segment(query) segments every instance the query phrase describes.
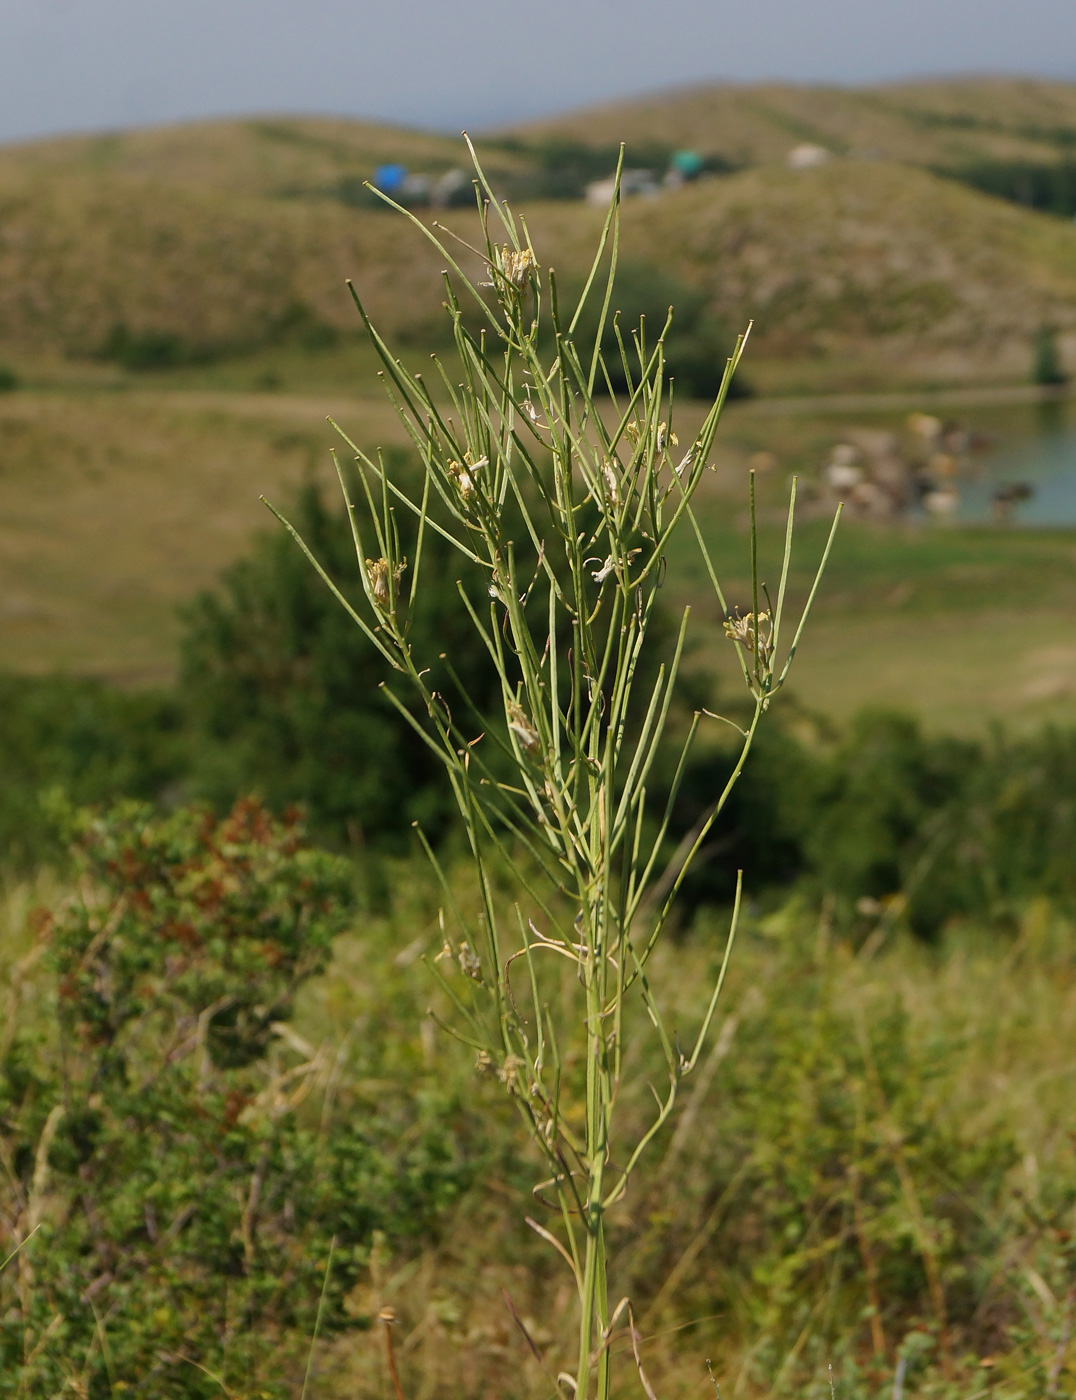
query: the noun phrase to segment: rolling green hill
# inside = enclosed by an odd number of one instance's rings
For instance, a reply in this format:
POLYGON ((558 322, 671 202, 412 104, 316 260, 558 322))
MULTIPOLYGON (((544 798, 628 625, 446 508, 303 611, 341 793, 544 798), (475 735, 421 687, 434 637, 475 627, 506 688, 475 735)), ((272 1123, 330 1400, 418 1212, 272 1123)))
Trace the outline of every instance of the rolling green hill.
MULTIPOLYGON (((618 138, 655 151, 687 143, 749 167, 625 206, 625 255, 667 269, 701 288, 725 324, 756 322, 756 353, 767 363, 798 363, 794 383, 873 387, 894 375, 906 383, 1023 377, 1033 336, 1043 322, 1076 332, 1076 233, 1071 226, 926 171, 984 159, 1056 159, 1076 141, 1076 86, 999 79, 852 90, 766 86, 688 91, 573 115, 488 140, 484 148, 497 186, 526 191, 526 172, 558 142, 606 149, 618 138), (805 139, 845 154, 814 170, 789 171, 783 160, 791 144, 805 139)), ((170 368, 274 346, 325 347, 357 325, 342 281, 353 276, 381 323, 416 346, 426 344, 441 301, 440 268, 418 233, 371 204, 361 182, 388 159, 435 175, 467 160, 463 142, 434 134, 328 119, 279 118, 202 124, 24 144, 0 150, 0 358, 16 369, 33 356, 104 357, 142 368, 170 368)), ((544 200, 527 205, 543 258, 568 276, 582 267, 601 215, 578 201, 544 200)), ((445 221, 474 238, 474 216, 455 209, 445 221)), ((764 387, 788 377, 762 369, 764 387)))
POLYGON ((955 169, 984 159, 1049 161, 1076 150, 1076 85, 1019 78, 987 77, 881 85, 863 88, 820 87, 788 84, 712 85, 660 93, 575 112, 513 128, 511 134, 525 142, 576 141, 591 145, 654 142, 719 154, 743 166, 783 160, 791 145, 802 142, 818 143, 837 154, 869 156, 912 164, 955 169))
POLYGON ((354 211, 332 202, 228 194, 223 188, 165 180, 159 174, 66 171, 0 176, 0 343, 10 361, 21 350, 51 350, 78 357, 106 353, 119 328, 137 344, 171 337, 174 362, 246 350, 295 335, 323 339, 336 327, 355 325, 355 314, 342 288, 347 275, 361 281, 375 308, 393 321, 392 306, 410 306, 415 278, 433 287, 437 266, 401 241, 399 226, 380 212, 354 211))
POLYGON ((18 176, 53 178, 76 175, 135 177, 203 191, 215 189, 233 196, 264 196, 287 199, 320 197, 346 199, 380 162, 400 161, 412 167, 438 172, 459 164, 462 150, 459 140, 421 131, 343 119, 287 117, 210 121, 22 143, 0 148, 0 183, 18 176))
MULTIPOLYGON (((343 282, 353 276, 376 317, 416 360, 431 348, 443 293, 440 263, 414 226, 366 202, 360 181, 385 159, 434 173, 465 163, 461 140, 334 120, 228 121, 0 149, 0 361, 23 379, 24 391, 0 396, 0 663, 33 672, 59 666, 133 680, 167 675, 174 660, 174 603, 211 579, 263 520, 259 491, 281 500, 335 441, 323 418, 331 409, 364 444, 395 441, 343 282)), ((815 474, 841 424, 766 418, 768 392, 908 388, 907 413, 922 386, 1025 381, 1033 336, 1044 322, 1059 326, 1069 369, 1076 369, 1076 231, 1070 223, 990 197, 936 173, 943 145, 956 161, 982 151, 1038 150, 1061 151, 1076 88, 999 82, 832 92, 761 88, 734 93, 740 114, 780 108, 784 123, 766 117, 769 146, 743 144, 747 168, 624 204, 623 256, 697 287, 726 328, 756 320, 746 371, 764 401, 734 410, 721 441, 727 481, 714 515, 740 509, 745 465, 754 451, 775 452, 783 468, 815 474), (869 156, 835 137, 869 110, 906 133, 915 107, 922 143, 869 156), (848 152, 814 169, 790 171, 783 158, 792 142, 813 138, 848 152)), ((546 199, 525 207, 540 257, 569 282, 592 252, 603 212, 580 201, 546 199)), ((560 140, 603 144, 622 134, 638 146, 700 142, 687 125, 656 128, 639 102, 608 118, 565 118, 560 140)), ((996 618, 944 647, 950 666, 934 688, 947 696, 971 694, 965 672, 987 675, 996 618)), ((832 710, 872 697, 874 666, 835 685, 805 665, 802 684, 811 701, 832 710)), ((530 136, 479 143, 499 188, 511 188, 528 169, 530 136)), ((886 655, 903 675, 921 674, 920 619, 890 618, 886 655)), ((994 591, 1012 607, 1033 610, 1069 576, 1067 543, 1048 583, 1029 590, 1006 574, 994 591)), ((729 99, 727 91, 660 100, 679 119, 729 99)), ((868 598, 854 654, 869 646, 888 603, 868 598)), ((455 208, 436 217, 474 242, 476 216, 455 208)), ((848 616, 831 618, 832 654, 847 646, 848 616)), ((1043 652, 1058 622, 1043 614, 1032 639, 1043 652)), ((1008 712, 1011 697, 1002 696, 989 712, 1008 712)))

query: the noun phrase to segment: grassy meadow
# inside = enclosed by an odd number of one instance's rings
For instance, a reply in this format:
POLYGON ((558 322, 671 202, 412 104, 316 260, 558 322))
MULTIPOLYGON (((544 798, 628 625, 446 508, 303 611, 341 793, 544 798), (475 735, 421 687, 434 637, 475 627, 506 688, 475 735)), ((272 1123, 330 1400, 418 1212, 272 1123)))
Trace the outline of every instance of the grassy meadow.
MULTIPOLYGON (((298 513, 348 599, 362 599, 333 495, 334 420, 364 452, 384 447, 406 478, 408 445, 342 282, 349 277, 412 369, 452 349, 439 325, 442 263, 405 221, 372 205, 361 181, 389 159, 438 175, 462 163, 460 143, 428 133, 290 116, 53 141, 0 150, 0 427, 0 891, 0 1398, 206 1400, 569 1396, 577 1299, 568 1265, 541 1233, 561 1229, 544 1159, 520 1135, 516 1069, 443 1032, 482 976, 447 940, 445 902, 472 928, 519 919, 535 869, 493 861, 481 881, 423 748, 377 693, 382 660, 328 598, 258 498, 298 513), (433 833, 441 881, 412 835, 418 819, 433 833)), ((694 1039, 725 951, 738 866, 745 868, 741 925, 713 1035, 668 1124, 605 1219, 610 1297, 633 1299, 606 1336, 614 1394, 734 1400, 1015 1400, 1076 1394, 1076 1147, 1070 1116, 1075 1022, 1076 530, 944 520, 842 521, 790 681, 649 967, 680 1057, 694 1039)), ((731 609, 752 609, 749 483, 754 472, 761 581, 778 585, 790 478, 801 484, 787 602, 802 607, 830 526, 822 466, 854 430, 909 434, 909 414, 927 412, 1003 443, 1076 422, 1069 390, 1028 383, 1035 334, 1053 326, 1065 365, 1076 370, 1076 233, 1071 222, 970 187, 968 168, 1057 165, 1076 138, 1076 87, 996 79, 836 91, 775 85, 662 95, 488 136, 490 178, 518 195, 539 253, 572 288, 603 219, 580 200, 529 196, 557 159, 587 171, 620 138, 639 153, 688 146, 725 161, 725 173, 625 206, 620 255, 662 290, 677 285, 724 337, 755 320, 743 373, 753 394, 728 403, 694 505, 731 609), (787 170, 788 147, 809 140, 834 153, 817 170, 787 170)), ((687 700, 669 714, 674 739, 699 705, 745 716, 743 677, 700 558, 681 534, 669 547, 661 599, 670 615, 689 605, 687 700)), ((626 1142, 643 1134, 668 1070, 638 1002, 628 1006, 617 1102, 626 1142)), ((715 727, 670 804, 667 861, 727 780, 734 761, 715 727)), ((427 647, 457 648, 454 560, 432 544, 426 565, 432 601, 415 626, 427 647)), ((572 1046, 575 955, 543 983, 550 1042, 572 1046)), ((588 1123, 588 1052, 569 1047, 557 1069, 568 1133, 588 1123)), ((501 691, 480 648, 458 652, 477 690, 501 691)), ((689 444, 707 405, 683 397, 672 427, 689 444)), ((664 749, 651 779, 659 802, 676 786, 664 749)), ((454 207, 434 216, 473 240, 475 217, 454 207)))
MULTIPOLYGON (((167 681, 174 672, 181 603, 213 580, 268 521, 258 496, 286 503, 305 479, 331 484, 329 450, 340 442, 327 417, 364 445, 403 445, 396 419, 370 379, 370 354, 357 347, 312 354, 292 351, 134 380, 112 371, 110 383, 60 378, 0 398, 0 595, 0 666, 35 675, 59 669, 131 684, 167 681), (270 374, 279 389, 256 388, 270 374)), ((956 529, 924 521, 886 528, 848 520, 838 539, 814 619, 813 639, 793 682, 802 704, 843 719, 867 704, 918 712, 934 730, 980 731, 995 720, 1022 731, 1075 715, 1076 653, 1066 640, 1076 619, 1075 548, 1069 532, 982 527, 956 529), (1009 659, 998 666, 999 643, 1009 659)), ((755 453, 771 453, 776 463, 759 477, 764 549, 777 556, 781 505, 790 473, 813 484, 833 443, 853 424, 899 431, 913 404, 944 412, 945 398, 910 395, 896 408, 818 412, 802 401, 795 414, 771 410, 765 398, 729 407, 702 499, 703 520, 734 588, 729 600, 746 605, 746 483, 755 453)), ((700 660, 731 684, 736 668, 713 611, 698 616, 690 634, 700 660)), ((1035 430, 1037 407, 967 408, 957 402, 955 415, 1014 436, 1035 430)), ((687 560, 681 575, 674 559, 671 577, 678 599, 697 598, 703 579, 687 560)), ((794 586, 805 587, 820 525, 808 525, 794 586)), ((683 422, 691 425, 698 411, 684 405, 683 422)))

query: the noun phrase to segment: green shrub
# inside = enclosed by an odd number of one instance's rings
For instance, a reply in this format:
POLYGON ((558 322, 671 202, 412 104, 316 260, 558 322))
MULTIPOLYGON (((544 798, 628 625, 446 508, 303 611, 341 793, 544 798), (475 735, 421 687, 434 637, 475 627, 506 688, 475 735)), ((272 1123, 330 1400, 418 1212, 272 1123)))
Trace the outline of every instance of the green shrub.
MULTIPOLYGON (((191 726, 192 786, 197 793, 222 808, 244 792, 255 790, 275 809, 300 802, 323 839, 391 850, 402 848, 416 820, 433 841, 441 838, 454 800, 442 764, 383 694, 380 659, 372 642, 351 622, 288 539, 275 531, 257 537, 248 556, 226 572, 219 589, 204 593, 187 609, 180 690, 191 726)), ((454 677, 465 678, 469 697, 483 710, 500 699, 500 679, 487 651, 461 609, 456 581, 462 571, 450 548, 431 530, 424 546, 424 565, 439 584, 427 590, 412 613, 410 633, 414 643, 434 660, 433 683, 459 713, 465 710, 454 677), (453 656, 453 673, 437 658, 444 652, 453 656)), ((327 509, 314 485, 302 492, 293 518, 345 595, 354 596, 355 549, 345 512, 327 509)), ((643 682, 676 643, 667 614, 658 608, 653 627, 654 653, 642 663, 643 682)), ((471 603, 487 604, 471 583, 471 603)), ((423 707, 408 699, 409 712, 417 717, 423 707)))
POLYGON ((351 873, 345 861, 307 848, 294 818, 279 820, 247 801, 221 821, 190 807, 162 820, 136 805, 78 818, 79 893, 40 927, 52 976, 59 1040, 38 1042, 20 1024, 0 1036, 0 1140, 6 1172, 0 1178, 0 1257, 37 1225, 41 1228, 0 1279, 0 1395, 47 1397, 65 1389, 94 1398, 129 1391, 161 1397, 244 1396, 284 1396, 312 1329, 331 1247, 333 1263, 322 1320, 323 1331, 349 1325, 342 1300, 366 1262, 375 1229, 392 1241, 428 1234, 462 1179, 448 1136, 406 1103, 388 1104, 378 1117, 346 1095, 333 1117, 323 1096, 333 1063, 286 1030, 296 993, 328 960, 333 937, 350 921, 351 873), (303 1111, 306 1097, 322 1101, 320 1113, 303 1111))
POLYGON ((13 370, 6 366, 0 365, 0 392, 10 392, 20 387, 20 380, 18 375, 13 370))
MULTIPOLYGON (((1076 870, 1069 855, 1076 841, 1076 731, 1051 728, 1031 736, 1009 738, 999 732, 987 742, 924 734, 913 717, 883 712, 863 712, 838 737, 823 728, 811 743, 773 725, 761 736, 710 844, 743 870, 753 892, 774 894, 796 884, 815 901, 826 901, 840 927, 870 929, 880 913, 900 914, 920 936, 932 938, 952 919, 976 917, 1015 924, 1029 900, 1045 895, 1069 915, 1076 915, 1076 870)), ((734 759, 729 752, 718 750, 700 755, 684 777, 677 808, 677 829, 688 829, 727 780, 734 759)), ((722 862, 704 861, 687 884, 685 895, 692 904, 727 902, 734 888, 722 862)))
POLYGON ((1038 330, 1033 347, 1032 382, 1045 387, 1058 386, 1067 383, 1068 377, 1064 369, 1059 349, 1056 329, 1051 326, 1043 326, 1038 330))
POLYGON ((317 351, 330 348, 339 342, 340 336, 336 328, 322 319, 305 303, 296 301, 291 303, 269 328, 266 338, 267 343, 294 344, 308 351, 317 351))
POLYGON ((23 871, 63 856, 65 847, 42 799, 50 790, 61 790, 74 805, 107 802, 121 797, 160 800, 181 778, 187 763, 183 717, 175 696, 157 692, 124 692, 90 679, 60 676, 26 677, 0 674, 0 845, 5 869, 23 871))
POLYGON ((735 1046, 677 1154, 636 1212, 669 1210, 665 1231, 653 1231, 632 1262, 639 1281, 667 1278, 686 1250, 694 1265, 681 1271, 679 1288, 661 1294, 670 1311, 651 1325, 673 1318, 722 1316, 722 1328, 738 1327, 752 1340, 744 1370, 760 1394, 808 1394, 812 1377, 828 1396, 827 1363, 848 1374, 836 1393, 856 1397, 890 1394, 893 1358, 910 1336, 953 1359, 990 1353, 1013 1318, 1009 1306, 982 1307, 984 1295, 1008 1273, 1006 1254, 1024 1224, 1002 1219, 1010 1197, 1009 1173, 1020 1157, 1014 1139, 1002 1125, 967 1128, 952 1107, 967 1049, 953 1017, 949 1027, 924 1039, 908 1012, 905 989, 858 977, 844 950, 819 950, 804 921, 786 909, 740 949, 743 994, 734 1020, 735 1046), (675 1178, 678 1199, 671 1210, 662 1197, 675 1178))
MULTIPOLYGON (((350 621, 287 538, 275 531, 258 536, 249 555, 226 571, 218 591, 204 593, 187 609, 180 690, 195 730, 192 781, 197 792, 223 807, 242 791, 257 790, 273 809, 302 802, 320 832, 336 842, 347 839, 380 847, 397 845, 416 819, 435 837, 442 828, 452 799, 441 764, 383 696, 376 648, 350 621)), ((431 571, 440 579, 413 620, 414 633, 435 657, 450 648, 473 693, 486 700, 497 694, 500 685, 487 653, 460 617, 456 563, 433 534, 427 544, 431 571)), ((354 590, 355 550, 345 514, 327 509, 312 484, 302 492, 296 513, 306 537, 313 540, 325 567, 345 591, 354 590)), ((434 683, 452 693, 452 677, 441 667, 434 683)))
MULTIPOLYGON (((434 839, 444 833, 450 798, 441 767, 379 691, 371 646, 278 535, 269 531, 227 575, 220 589, 202 596, 188 611, 183 681, 179 692, 126 692, 84 678, 0 676, 0 837, 6 870, 24 872, 65 855, 47 797, 57 791, 75 806, 133 797, 166 805, 193 791, 225 811, 241 794, 256 790, 276 811, 300 802, 320 836, 336 845, 359 842, 381 852, 403 849, 411 823, 420 819, 434 839)), ((1026 902, 1042 894, 1076 917, 1076 870, 1069 856, 1076 839, 1076 731, 1052 728, 1031 736, 973 741, 926 735, 909 716, 861 713, 837 736, 822 726, 810 740, 777 723, 765 729, 683 892, 686 908, 725 903, 735 894, 735 869, 743 868, 754 896, 773 904, 795 885, 815 900, 828 899, 842 928, 872 927, 871 909, 889 908, 895 895, 916 932, 931 938, 953 917, 1017 921, 1026 902)), ((724 789, 735 759, 725 748, 700 748, 684 772, 670 827, 670 851, 724 789)), ((343 579, 354 555, 346 521, 308 489, 299 512, 305 530, 343 579)), ((450 616, 451 590, 429 590, 415 624, 426 637, 464 648, 472 641, 450 616)), ((497 692, 487 653, 470 646, 467 679, 488 698, 497 692)), ((668 622, 658 614, 651 632, 659 640, 668 622)), ((692 706, 703 702, 690 688, 684 696, 692 706)))
POLYGON ((936 173, 949 178, 955 178, 984 192, 1022 205, 1069 218, 1076 214, 1076 163, 1070 158, 1057 161, 1002 160, 977 161, 954 169, 939 169, 936 173))
POLYGON ((124 323, 117 323, 110 332, 100 350, 100 358, 114 361, 125 369, 135 371, 154 371, 171 369, 194 363, 202 363, 211 356, 206 350, 193 346, 174 333, 161 330, 132 331, 124 323))

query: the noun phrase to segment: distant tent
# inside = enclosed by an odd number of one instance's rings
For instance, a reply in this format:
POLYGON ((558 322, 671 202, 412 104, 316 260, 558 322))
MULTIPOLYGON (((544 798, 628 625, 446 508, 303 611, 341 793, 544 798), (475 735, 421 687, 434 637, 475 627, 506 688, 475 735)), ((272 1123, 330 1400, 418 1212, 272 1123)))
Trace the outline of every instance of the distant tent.
POLYGON ((401 190, 408 178, 408 172, 402 164, 390 163, 378 167, 374 172, 373 181, 374 186, 383 193, 391 195, 401 190))
POLYGON ((693 180, 703 171, 705 162, 697 152, 690 150, 681 150, 674 153, 670 163, 671 169, 675 170, 684 180, 693 180))
POLYGON ((802 143, 792 148, 787 154, 786 163, 791 170, 806 170, 818 167, 826 163, 831 158, 831 152, 824 147, 811 143, 802 143))

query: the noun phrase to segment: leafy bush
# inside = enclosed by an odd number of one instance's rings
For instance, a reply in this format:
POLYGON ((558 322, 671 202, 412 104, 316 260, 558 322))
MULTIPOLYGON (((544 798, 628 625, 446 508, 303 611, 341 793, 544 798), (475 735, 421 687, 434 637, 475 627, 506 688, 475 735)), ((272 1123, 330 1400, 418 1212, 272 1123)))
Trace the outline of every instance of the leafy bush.
POLYGON ((337 344, 340 338, 338 330, 319 316, 313 309, 303 302, 296 301, 291 303, 269 327, 265 339, 267 343, 294 344, 307 351, 325 350, 337 344))
POLYGON ((167 1397, 238 1395, 285 1395, 298 1348, 311 1333, 331 1248, 334 1256, 321 1327, 331 1330, 348 1324, 342 1300, 366 1261, 375 1229, 394 1241, 428 1233, 462 1178, 445 1133, 399 1105, 379 1121, 346 1100, 335 1118, 323 1096, 333 1065, 286 1029, 296 991, 328 961, 333 938, 350 920, 350 869, 344 861, 308 848, 293 817, 279 820, 246 801, 221 821, 190 807, 162 820, 136 804, 79 819, 80 892, 39 927, 52 977, 59 1041, 40 1043, 21 1025, 4 1027, 0 1065, 0 1239, 0 1255, 41 1226, 0 1281, 0 1395, 49 1397, 66 1388, 93 1398, 128 1391, 167 1397), (307 1097, 323 1099, 320 1114, 303 1112, 307 1097))
POLYGON ((639 1280, 679 1278, 676 1289, 661 1289, 666 1318, 722 1316, 722 1329, 739 1328, 752 1341, 743 1368, 760 1393, 780 1393, 774 1378, 783 1372, 790 1394, 803 1394, 811 1376, 828 1396, 827 1363, 847 1363, 848 1376, 874 1383, 841 1385, 837 1394, 877 1396, 909 1338, 926 1348, 925 1360, 990 1354, 1014 1320, 1007 1254, 1026 1222, 1006 1221, 1007 1239, 999 1239, 1019 1150, 1005 1126, 979 1124, 972 1132, 952 1108, 967 1050, 954 1018, 925 1038, 910 1017, 906 989, 859 977, 845 950, 822 950, 791 908, 763 923, 761 934, 739 950, 741 997, 730 1024, 734 1045, 702 1112, 698 1107, 637 1214, 665 1210, 666 1230, 651 1232, 631 1262, 639 1280), (985 1292, 1004 1286, 1009 1303, 982 1307, 985 1292), (675 1210, 666 1200, 675 1180, 675 1210))
POLYGON ((114 361, 123 368, 134 371, 151 371, 172 369, 188 364, 205 362, 211 356, 208 351, 190 344, 175 333, 151 329, 133 332, 125 323, 117 323, 110 332, 100 350, 100 358, 114 361))
POLYGON ((1064 369, 1058 344, 1057 332, 1055 328, 1050 326, 1041 326, 1033 344, 1032 382, 1046 387, 1064 385, 1067 381, 1068 377, 1064 369))
MULTIPOLYGON (((1009 738, 998 732, 988 743, 925 734, 911 716, 864 711, 837 738, 823 730, 809 743, 774 725, 761 737, 711 844, 742 868, 754 893, 797 884, 815 900, 827 900, 840 926, 871 929, 879 914, 900 915, 920 935, 933 938, 949 920, 976 916, 1015 924, 1028 900, 1045 895, 1069 914, 1076 914, 1076 870, 1069 856, 1076 839, 1076 731, 1051 728, 1032 736, 1009 738)), ((683 781, 676 817, 681 830, 690 827, 727 779, 733 758, 721 750, 700 756, 683 781)), ((689 884, 687 895, 695 904, 728 900, 733 886, 720 864, 704 862, 689 884)))
MULTIPOLYGON (((384 849, 400 849, 416 820, 432 840, 440 839, 453 801, 442 763, 382 693, 380 659, 372 642, 353 624, 287 537, 273 530, 256 538, 250 554, 225 573, 219 590, 204 593, 188 608, 182 660, 181 693, 192 728, 191 784, 198 795, 223 808, 242 792, 256 791, 275 809, 300 802, 323 839, 384 849)), ((455 678, 465 680, 469 698, 482 713, 500 700, 500 680, 488 653, 459 605, 459 560, 434 531, 427 531, 422 567, 438 584, 425 590, 411 615, 410 636, 417 651, 435 661, 431 681, 458 713, 466 712, 455 678), (444 665, 444 653, 452 654, 453 671, 444 665)), ((305 487, 291 518, 345 595, 355 597, 355 547, 345 512, 327 508, 314 485, 305 487)), ((676 643, 667 614, 656 608, 653 653, 641 663, 643 682, 676 643)), ((401 690, 410 713, 419 718, 422 707, 401 690)), ((471 604, 489 605, 471 583, 471 604)))
POLYGON ((1057 161, 999 160, 973 162, 953 170, 941 169, 937 173, 950 178, 955 178, 984 192, 1029 207, 1070 218, 1076 213, 1076 162, 1071 159, 1057 161))
MULTIPOLYGON (((350 832, 353 840, 391 847, 416 819, 436 837, 452 800, 441 764, 381 692, 379 659, 372 643, 355 627, 288 538, 274 530, 256 538, 250 555, 226 571, 219 591, 203 593, 188 609, 182 656, 181 691, 196 732, 192 779, 197 792, 223 807, 241 792, 256 789, 274 809, 299 801, 309 810, 318 830, 338 841, 350 832)), ((439 579, 412 620, 413 635, 434 658, 451 646, 457 667, 474 695, 486 700, 499 693, 499 683, 486 651, 460 620, 455 561, 431 531, 423 566, 439 579)), ((354 590, 355 551, 345 513, 327 510, 315 487, 309 484, 298 500, 297 523, 345 594, 354 590)), ((455 686, 442 666, 434 683, 451 694, 455 686)))
POLYGON ((74 805, 111 801, 122 796, 158 801, 181 777, 186 766, 185 733, 182 712, 174 694, 120 691, 90 679, 57 676, 40 678, 0 675, 0 840, 6 868, 24 871, 41 862, 60 858, 65 850, 42 798, 51 790, 61 790, 74 805))
MULTIPOLYGON (((167 805, 193 790, 224 812, 243 793, 257 791, 276 811, 301 802, 319 834, 338 846, 350 839, 382 851, 402 848, 412 821, 419 819, 434 839, 443 831, 449 798, 440 766, 378 690, 368 642, 280 537, 270 531, 227 576, 219 592, 203 595, 189 611, 182 689, 175 694, 119 691, 89 679, 0 676, 0 834, 7 870, 25 871, 65 855, 47 795, 56 791, 76 806, 130 797, 167 805)), ((925 735, 910 716, 862 713, 838 736, 819 726, 813 740, 776 723, 761 734, 741 780, 683 890, 687 907, 726 903, 734 893, 734 871, 742 866, 750 893, 771 903, 796 885, 814 900, 828 899, 840 926, 868 931, 881 911, 900 912, 922 936, 933 937, 950 919, 980 916, 1015 922, 1027 901, 1042 894, 1076 917, 1076 872, 1069 855, 1076 836, 1076 732, 1053 727, 1033 736, 972 741, 925 735)), ((726 783, 735 759, 721 748, 698 751, 684 774, 670 829, 670 848, 702 817, 726 783)), ((299 512, 305 529, 342 579, 353 553, 346 521, 307 490, 299 512)), ((451 637, 448 589, 427 592, 428 611, 416 618, 433 648, 451 637)), ((474 686, 493 687, 487 653, 473 649, 466 673, 474 686)), ((689 693, 690 704, 707 703, 710 697, 689 693)))

